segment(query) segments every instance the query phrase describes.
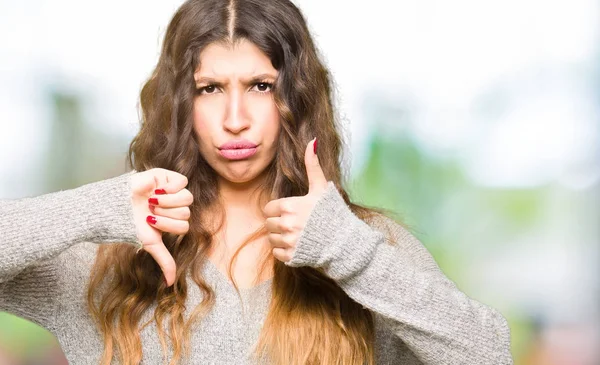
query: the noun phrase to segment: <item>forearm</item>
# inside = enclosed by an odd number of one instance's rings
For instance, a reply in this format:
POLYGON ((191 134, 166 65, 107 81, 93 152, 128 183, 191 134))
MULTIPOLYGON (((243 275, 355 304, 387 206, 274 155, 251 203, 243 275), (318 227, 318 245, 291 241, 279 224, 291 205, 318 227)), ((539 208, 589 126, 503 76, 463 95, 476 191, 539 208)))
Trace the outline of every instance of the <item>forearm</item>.
POLYGON ((82 241, 99 242, 126 242, 137 243, 130 196, 130 172, 116 177, 84 185, 75 189, 61 191, 30 198, 0 202, 0 231, 2 235, 0 249, 0 283, 7 281, 23 269, 34 263, 54 257, 74 244, 82 241))
POLYGON ((377 245, 371 264, 355 275, 339 282, 340 287, 354 300, 381 316, 386 326, 408 346, 424 364, 480 364, 501 365, 512 364, 512 357, 510 351, 510 333, 505 319, 498 311, 472 299, 462 292, 438 269, 423 270, 411 260, 402 258, 397 249, 383 242, 377 245))

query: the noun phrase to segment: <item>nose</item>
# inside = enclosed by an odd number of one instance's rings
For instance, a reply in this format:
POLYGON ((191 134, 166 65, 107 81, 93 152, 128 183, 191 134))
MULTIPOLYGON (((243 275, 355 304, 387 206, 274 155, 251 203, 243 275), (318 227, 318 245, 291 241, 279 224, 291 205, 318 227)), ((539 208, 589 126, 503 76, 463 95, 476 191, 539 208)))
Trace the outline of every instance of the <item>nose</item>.
POLYGON ((233 92, 228 99, 227 111, 223 125, 223 128, 227 131, 234 134, 238 134, 244 130, 250 128, 250 121, 248 117, 245 102, 243 96, 238 92, 233 92))

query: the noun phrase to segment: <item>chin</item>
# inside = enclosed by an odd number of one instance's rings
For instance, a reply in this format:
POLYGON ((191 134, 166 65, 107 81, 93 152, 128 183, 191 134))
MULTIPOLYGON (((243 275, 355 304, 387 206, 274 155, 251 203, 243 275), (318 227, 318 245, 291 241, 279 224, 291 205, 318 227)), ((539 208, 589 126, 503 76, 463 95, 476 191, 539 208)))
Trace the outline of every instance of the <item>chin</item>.
POLYGON ((240 184, 245 184, 250 182, 254 180, 254 178, 252 177, 237 177, 227 176, 223 176, 221 177, 231 183, 240 184))
POLYGON ((225 179, 229 182, 237 184, 244 184, 249 183, 257 179, 260 175, 260 171, 249 171, 247 170, 243 171, 233 168, 235 169, 227 169, 224 171, 217 171, 221 178, 225 179))
POLYGON ((269 164, 268 161, 261 159, 238 161, 232 161, 222 162, 215 159, 210 164, 221 179, 225 180, 230 183, 239 184, 248 184, 262 177, 266 170, 269 164))

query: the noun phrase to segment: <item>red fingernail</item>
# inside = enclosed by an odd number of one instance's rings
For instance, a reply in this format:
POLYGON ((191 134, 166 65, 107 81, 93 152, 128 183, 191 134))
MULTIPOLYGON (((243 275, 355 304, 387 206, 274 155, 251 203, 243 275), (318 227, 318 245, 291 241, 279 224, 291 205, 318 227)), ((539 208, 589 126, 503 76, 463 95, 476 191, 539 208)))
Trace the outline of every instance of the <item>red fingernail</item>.
POLYGON ((317 154, 317 140, 315 137, 315 140, 313 146, 314 153, 317 154))
POLYGON ((149 198, 148 200, 149 204, 154 205, 158 205, 159 203, 157 198, 149 198))
POLYGON ((162 195, 166 194, 166 191, 163 189, 156 189, 155 192, 156 195, 162 195))
POLYGON ((146 221, 150 224, 156 224, 157 221, 156 218, 150 215, 148 217, 147 215, 146 221))

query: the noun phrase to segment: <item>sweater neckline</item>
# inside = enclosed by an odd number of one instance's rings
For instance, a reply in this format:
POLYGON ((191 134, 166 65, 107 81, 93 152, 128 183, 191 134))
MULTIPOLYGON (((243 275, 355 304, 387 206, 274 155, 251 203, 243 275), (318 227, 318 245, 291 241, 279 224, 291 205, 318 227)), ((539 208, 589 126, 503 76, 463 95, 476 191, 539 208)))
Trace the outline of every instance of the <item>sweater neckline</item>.
MULTIPOLYGON (((208 259, 205 259, 206 263, 204 266, 212 272, 215 279, 223 283, 229 288, 235 292, 235 288, 233 284, 225 274, 221 272, 217 266, 213 262, 208 259)), ((271 285, 273 278, 270 278, 264 281, 263 281, 258 284, 248 288, 239 288, 239 291, 245 293, 257 291, 271 285)))

